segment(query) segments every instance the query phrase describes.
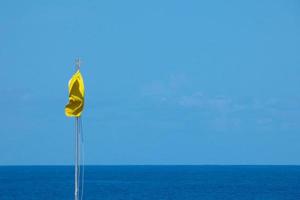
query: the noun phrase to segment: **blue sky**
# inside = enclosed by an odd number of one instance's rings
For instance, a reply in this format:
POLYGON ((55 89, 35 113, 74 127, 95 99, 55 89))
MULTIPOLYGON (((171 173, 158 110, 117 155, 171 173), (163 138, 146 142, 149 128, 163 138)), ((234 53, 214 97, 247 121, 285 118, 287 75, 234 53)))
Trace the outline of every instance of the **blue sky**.
POLYGON ((0 75, 1 93, 0 165, 49 164, 72 164, 74 157, 74 120, 64 116, 64 106, 67 102, 67 83, 74 70, 74 59, 79 56, 83 59, 82 71, 86 86, 86 105, 83 118, 84 128, 86 163, 91 164, 300 164, 300 16, 300 5, 298 1, 271 0, 249 1, 103 1, 12 1, 1 1, 0 14, 0 55, 1 71, 0 75))

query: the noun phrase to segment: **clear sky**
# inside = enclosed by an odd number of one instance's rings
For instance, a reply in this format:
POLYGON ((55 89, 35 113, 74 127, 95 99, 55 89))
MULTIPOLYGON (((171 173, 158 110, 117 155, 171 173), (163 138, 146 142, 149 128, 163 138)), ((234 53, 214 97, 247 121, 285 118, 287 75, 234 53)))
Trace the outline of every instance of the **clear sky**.
POLYGON ((72 164, 74 157, 74 120, 64 116, 64 107, 68 99, 67 83, 74 70, 74 60, 79 55, 83 61, 82 71, 86 87, 86 105, 83 118, 86 164, 300 164, 300 4, 298 0, 210 1, 176 1, 170 0, 130 1, 17 1, 1 1, 0 12, 0 77, 1 91, 0 165, 43 164, 72 164))

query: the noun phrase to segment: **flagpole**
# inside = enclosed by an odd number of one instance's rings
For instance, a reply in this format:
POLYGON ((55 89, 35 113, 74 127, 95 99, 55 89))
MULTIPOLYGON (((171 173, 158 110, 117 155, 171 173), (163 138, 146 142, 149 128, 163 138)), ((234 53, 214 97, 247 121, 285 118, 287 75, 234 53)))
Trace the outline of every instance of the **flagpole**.
MULTIPOLYGON (((79 158, 80 160, 79 155, 80 150, 79 141, 79 136, 80 132, 79 127, 79 117, 76 117, 75 120, 75 200, 79 200, 79 158)), ((80 60, 78 57, 75 62, 76 64, 76 71, 80 69, 80 60)))
POLYGON ((75 119, 75 200, 79 200, 78 196, 79 198, 78 192, 79 194, 78 185, 79 187, 78 180, 79 180, 78 177, 78 167, 79 163, 78 165, 79 157, 79 144, 78 140, 79 136, 77 135, 79 135, 78 118, 77 116, 75 119))

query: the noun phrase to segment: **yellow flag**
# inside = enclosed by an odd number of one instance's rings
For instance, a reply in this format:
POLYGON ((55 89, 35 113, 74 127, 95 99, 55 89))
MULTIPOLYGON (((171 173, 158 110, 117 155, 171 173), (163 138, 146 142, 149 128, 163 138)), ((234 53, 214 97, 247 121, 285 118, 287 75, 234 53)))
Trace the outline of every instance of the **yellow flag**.
POLYGON ((69 102, 65 107, 65 112, 66 116, 71 117, 80 117, 83 110, 84 104, 84 84, 83 79, 79 70, 72 76, 72 77, 69 81, 69 86, 68 84, 69 90, 69 102))

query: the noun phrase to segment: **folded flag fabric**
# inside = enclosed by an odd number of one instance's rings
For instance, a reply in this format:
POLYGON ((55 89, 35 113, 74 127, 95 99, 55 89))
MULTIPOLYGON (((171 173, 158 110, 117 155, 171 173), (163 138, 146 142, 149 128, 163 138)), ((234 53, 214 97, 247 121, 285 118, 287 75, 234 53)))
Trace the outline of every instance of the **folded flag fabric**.
POLYGON ((77 117, 81 116, 83 110, 84 104, 84 84, 82 76, 79 70, 77 70, 77 71, 72 77, 69 81, 68 88, 69 86, 69 102, 65 107, 65 112, 66 116, 71 117, 77 117))

